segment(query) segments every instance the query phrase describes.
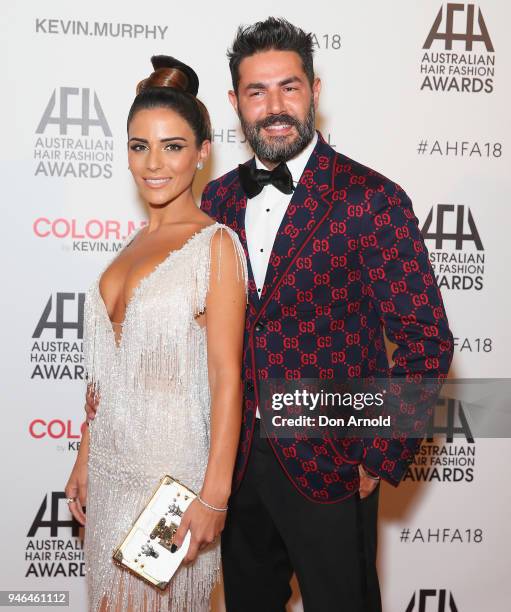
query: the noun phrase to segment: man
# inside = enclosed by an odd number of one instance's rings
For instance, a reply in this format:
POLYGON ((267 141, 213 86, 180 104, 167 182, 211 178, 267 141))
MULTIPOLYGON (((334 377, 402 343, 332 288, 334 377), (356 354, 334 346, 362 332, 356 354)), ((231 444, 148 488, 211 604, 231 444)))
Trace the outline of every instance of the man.
POLYGON ((442 302, 410 201, 401 188, 384 177, 333 150, 314 129, 321 85, 314 75, 312 37, 283 19, 271 18, 239 30, 229 55, 233 89, 228 95, 256 157, 206 186, 201 209, 238 232, 249 262, 249 291, 244 348, 244 411, 238 458, 226 526, 221 538, 227 612, 283 612, 291 593, 289 582, 294 571, 299 583, 305 612, 378 612, 381 607, 376 565, 378 482, 381 477, 396 486, 405 473, 419 440, 363 440, 349 447, 335 440, 305 438, 279 439, 262 437, 259 410, 261 381, 268 379, 336 379, 382 377, 444 378, 452 358, 452 339, 442 302), (382 331, 397 345, 390 369, 382 331))
POLYGON ((201 209, 238 232, 249 261, 249 291, 244 352, 245 399, 241 439, 229 514, 221 540, 227 610, 231 612, 282 612, 290 595, 289 580, 295 571, 306 612, 381 610, 376 568, 376 526, 379 477, 397 486, 413 456, 419 440, 393 441, 387 445, 374 445, 372 440, 363 440, 358 457, 348 456, 343 447, 316 440, 268 439, 260 436, 260 382, 265 379, 336 378, 419 375, 442 378, 447 374, 452 357, 452 339, 442 302, 410 201, 401 188, 382 176, 334 151, 313 128, 322 84, 314 75, 311 37, 285 20, 271 18, 239 30, 228 57, 234 89, 228 95, 256 157, 206 186, 201 209), (390 372, 384 343, 383 328, 396 347, 390 372))

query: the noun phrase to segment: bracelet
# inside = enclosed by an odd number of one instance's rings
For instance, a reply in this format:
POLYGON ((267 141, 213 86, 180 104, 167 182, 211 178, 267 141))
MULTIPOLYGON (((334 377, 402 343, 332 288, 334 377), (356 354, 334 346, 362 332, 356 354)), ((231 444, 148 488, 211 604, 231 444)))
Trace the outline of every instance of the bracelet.
POLYGON ((380 479, 380 477, 379 476, 375 476, 371 474, 362 466, 363 471, 365 475, 366 476, 370 479, 375 481, 379 481, 380 479))
POLYGON ((219 508, 211 505, 204 501, 198 493, 197 495, 197 499, 201 504, 210 509, 219 512, 226 512, 228 509, 228 507, 223 508, 219 508))

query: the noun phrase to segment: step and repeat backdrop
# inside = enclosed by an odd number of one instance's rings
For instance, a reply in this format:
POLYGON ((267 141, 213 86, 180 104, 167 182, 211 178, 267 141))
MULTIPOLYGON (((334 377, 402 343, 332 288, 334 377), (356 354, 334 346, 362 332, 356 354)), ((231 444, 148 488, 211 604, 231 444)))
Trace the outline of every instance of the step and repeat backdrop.
MULTIPOLYGON (((510 234, 509 167, 511 88, 510 3, 497 0, 452 3, 439 0, 367 0, 359 2, 317 0, 313 5, 286 0, 250 4, 220 0, 215 3, 126 3, 32 1, 2 5, 2 133, 1 160, 2 218, 3 336, 1 357, 3 402, 1 459, 2 467, 2 554, 0 590, 69 590, 72 612, 87 610, 81 532, 68 513, 63 491, 78 448, 84 419, 83 308, 85 291, 116 252, 127 233, 144 222, 144 213, 127 170, 126 117, 138 81, 149 74, 151 54, 172 54, 195 67, 201 80, 199 95, 210 110, 214 128, 212 158, 194 183, 197 202, 206 183, 250 156, 227 96, 230 83, 226 52, 240 23, 251 23, 271 15, 282 16, 314 34, 316 70, 323 82, 318 123, 323 135, 337 150, 374 168, 401 184, 413 200, 455 336, 455 356, 450 376, 458 378, 505 377, 509 375, 510 316, 509 265, 510 234)), ((461 402, 451 402, 447 421, 438 424, 434 439, 425 442, 400 487, 381 486, 379 565, 385 612, 499 612, 509 609, 510 480, 511 444, 510 439, 474 439, 461 402)), ((221 587, 215 593, 214 611, 224 611, 221 587)), ((288 609, 303 610, 297 588, 288 609)))

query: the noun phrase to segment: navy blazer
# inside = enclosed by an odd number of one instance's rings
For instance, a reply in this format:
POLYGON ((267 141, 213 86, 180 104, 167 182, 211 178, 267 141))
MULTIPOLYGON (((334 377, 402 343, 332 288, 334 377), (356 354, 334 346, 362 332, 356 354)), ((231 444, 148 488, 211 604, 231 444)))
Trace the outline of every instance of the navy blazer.
MULTIPOLYGON (((244 399, 242 429, 234 479, 234 488, 242 481, 251 445, 260 381, 268 379, 336 379, 378 377, 445 378, 452 360, 453 342, 442 300, 410 200, 400 187, 380 174, 338 153, 328 145, 320 135, 282 221, 275 240, 262 292, 258 295, 249 260, 249 298, 245 329, 243 361, 244 399), (384 329, 387 336, 396 346, 390 368, 384 342, 384 329)), ((359 488, 358 463, 396 486, 401 480, 421 440, 407 438, 358 440, 358 444, 344 440, 301 437, 297 439, 270 439, 271 445, 286 474, 301 493, 315 502, 335 502, 354 494, 359 488)), ((246 198, 239 181, 238 168, 207 184, 202 199, 201 209, 238 233, 248 259, 245 225, 246 198)))

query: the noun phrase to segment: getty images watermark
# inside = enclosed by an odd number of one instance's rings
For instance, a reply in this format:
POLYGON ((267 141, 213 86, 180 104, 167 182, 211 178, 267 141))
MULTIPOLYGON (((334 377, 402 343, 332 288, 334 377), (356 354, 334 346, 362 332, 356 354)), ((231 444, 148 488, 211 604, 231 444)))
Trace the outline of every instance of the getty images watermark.
POLYGON ((399 437, 416 438, 431 437, 444 426, 456 429, 457 424, 453 422, 453 414, 457 415, 460 431, 470 431, 472 437, 506 437, 511 434, 511 379, 459 379, 446 381, 434 378, 415 380, 392 378, 379 379, 369 378, 329 381, 314 379, 304 379, 293 381, 270 379, 259 383, 257 401, 263 424, 261 435, 266 437, 293 438, 304 436, 315 438, 333 437, 338 438, 392 438, 399 437))
POLYGON ((272 411, 279 411, 291 407, 305 411, 309 410, 309 414, 301 414, 297 416, 284 416, 280 414, 272 415, 272 422, 275 427, 306 425, 308 427, 323 426, 351 427, 370 426, 391 427, 391 415, 384 416, 381 414, 374 418, 358 416, 351 414, 347 416, 334 416, 330 414, 320 414, 312 417, 310 413, 332 408, 340 410, 347 408, 357 411, 361 411, 370 407, 383 407, 386 390, 374 393, 353 392, 338 392, 326 391, 322 389, 318 392, 312 392, 306 389, 295 389, 294 392, 273 393, 271 397, 272 411))

